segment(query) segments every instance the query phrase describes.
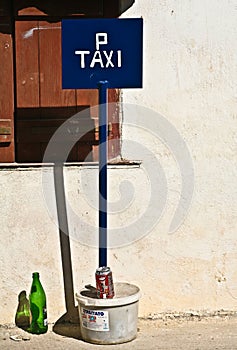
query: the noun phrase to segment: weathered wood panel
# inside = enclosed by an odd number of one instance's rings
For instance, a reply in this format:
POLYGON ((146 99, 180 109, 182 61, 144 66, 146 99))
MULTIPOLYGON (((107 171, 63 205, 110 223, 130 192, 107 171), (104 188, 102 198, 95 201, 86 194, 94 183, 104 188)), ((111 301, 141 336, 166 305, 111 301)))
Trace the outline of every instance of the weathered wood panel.
POLYGON ((15 34, 16 40, 15 44, 16 48, 16 81, 17 93, 16 97, 17 101, 17 108, 28 107, 40 107, 39 95, 40 97, 39 84, 39 61, 38 46, 39 40, 38 21, 23 21, 21 22, 15 22, 15 34))
POLYGON ((75 90, 62 90, 62 65, 61 61, 62 57, 61 50, 61 23, 52 23, 40 21, 39 24, 39 52, 40 80, 40 103, 41 107, 50 106, 76 106, 76 94, 75 90))
POLYGON ((77 97, 77 105, 89 105, 91 108, 91 115, 92 117, 97 119, 98 117, 98 90, 96 89, 78 89, 77 91, 76 89, 77 97))
POLYGON ((121 150, 120 137, 120 110, 118 104, 120 100, 120 90, 114 89, 109 89, 108 96, 109 105, 108 110, 109 133, 108 140, 108 159, 112 159, 120 155, 121 150))
MULTIPOLYGON (((0 32, 0 94, 0 156, 0 162, 14 162, 15 158, 14 151, 14 122, 13 118, 14 114, 14 109, 13 74, 13 53, 12 38, 10 33, 4 33, 0 32)), ((9 25, 7 22, 6 24, 8 27, 9 25)))

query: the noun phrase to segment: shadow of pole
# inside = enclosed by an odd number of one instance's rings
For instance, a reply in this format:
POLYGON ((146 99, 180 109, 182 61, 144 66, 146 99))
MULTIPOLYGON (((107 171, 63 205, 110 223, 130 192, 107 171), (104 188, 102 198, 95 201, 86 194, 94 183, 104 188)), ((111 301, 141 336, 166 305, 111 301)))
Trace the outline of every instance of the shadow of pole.
POLYGON ((54 166, 54 181, 56 201, 58 221, 61 253, 63 275, 65 299, 66 313, 58 319, 53 327, 53 331, 56 333, 67 336, 76 338, 80 338, 79 333, 79 319, 78 310, 75 304, 74 294, 73 279, 71 256, 70 242, 68 222, 66 205, 65 192, 64 180, 63 167, 63 163, 56 163, 54 166), (74 326, 66 326, 66 324, 74 324, 74 326))

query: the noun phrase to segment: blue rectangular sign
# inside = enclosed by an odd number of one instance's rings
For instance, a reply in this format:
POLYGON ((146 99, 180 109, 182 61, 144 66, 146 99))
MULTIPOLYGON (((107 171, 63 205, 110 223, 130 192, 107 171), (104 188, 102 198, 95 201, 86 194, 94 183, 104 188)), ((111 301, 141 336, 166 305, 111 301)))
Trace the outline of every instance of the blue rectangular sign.
POLYGON ((131 19, 66 19, 62 21, 62 85, 63 89, 91 89, 99 87, 97 82, 107 80, 109 83, 109 88, 142 88, 142 70, 143 48, 143 19, 132 18, 131 19))

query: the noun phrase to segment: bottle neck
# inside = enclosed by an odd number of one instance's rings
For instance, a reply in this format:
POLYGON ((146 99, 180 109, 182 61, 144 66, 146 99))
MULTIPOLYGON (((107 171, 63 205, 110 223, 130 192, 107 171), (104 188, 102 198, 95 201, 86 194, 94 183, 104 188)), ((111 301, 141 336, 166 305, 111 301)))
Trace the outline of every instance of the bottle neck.
POLYGON ((36 272, 32 274, 33 280, 33 282, 39 281, 39 274, 40 273, 36 272))
POLYGON ((39 278, 39 273, 37 272, 33 272, 32 277, 35 278, 39 278))

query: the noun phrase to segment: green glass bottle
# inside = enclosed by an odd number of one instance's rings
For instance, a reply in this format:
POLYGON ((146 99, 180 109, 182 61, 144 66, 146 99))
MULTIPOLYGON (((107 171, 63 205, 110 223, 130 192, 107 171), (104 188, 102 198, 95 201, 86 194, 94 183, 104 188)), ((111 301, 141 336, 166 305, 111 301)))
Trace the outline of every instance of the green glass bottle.
POLYGON ((33 278, 30 295, 29 300, 30 298, 30 304, 31 316, 32 318, 30 327, 29 331, 32 333, 37 334, 42 334, 47 332, 48 328, 47 315, 46 300, 46 296, 43 288, 39 278, 39 274, 38 272, 34 272, 32 276, 33 276, 33 278))
POLYGON ((17 311, 15 317, 15 322, 16 326, 25 330, 30 326, 31 322, 31 316, 29 300, 28 300, 26 295, 26 291, 21 291, 18 297, 18 304, 17 311))

